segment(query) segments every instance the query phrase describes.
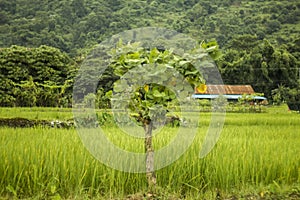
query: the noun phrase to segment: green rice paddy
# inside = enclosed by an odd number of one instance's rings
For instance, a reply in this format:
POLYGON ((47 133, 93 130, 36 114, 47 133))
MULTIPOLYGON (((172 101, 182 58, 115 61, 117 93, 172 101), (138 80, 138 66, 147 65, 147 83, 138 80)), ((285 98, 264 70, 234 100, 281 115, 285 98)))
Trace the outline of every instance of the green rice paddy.
MULTIPOLYGON (((271 108, 265 113, 227 113, 223 131, 217 144, 211 152, 203 159, 199 159, 199 152, 210 122, 210 113, 201 113, 200 124, 196 137, 191 146, 184 155, 170 165, 157 171, 157 194, 156 199, 215 199, 217 195, 222 199, 246 199, 247 195, 254 199, 296 199, 300 197, 300 114, 288 112, 285 106, 278 108, 271 108)), ((35 199, 146 199, 147 183, 145 174, 120 172, 104 165, 92 156, 83 145, 75 129, 65 129, 38 127, 32 128, 16 128, 0 127, 0 199, 22 198, 35 199)), ((67 109, 25 108, 1 108, 0 117, 12 117, 16 116, 37 119, 72 119, 72 111, 67 109)), ((116 145, 129 151, 143 152, 143 140, 129 137, 116 127, 102 127, 108 138, 116 145)), ((167 127, 154 137, 154 147, 158 149, 168 144, 176 133, 176 128, 167 127)))

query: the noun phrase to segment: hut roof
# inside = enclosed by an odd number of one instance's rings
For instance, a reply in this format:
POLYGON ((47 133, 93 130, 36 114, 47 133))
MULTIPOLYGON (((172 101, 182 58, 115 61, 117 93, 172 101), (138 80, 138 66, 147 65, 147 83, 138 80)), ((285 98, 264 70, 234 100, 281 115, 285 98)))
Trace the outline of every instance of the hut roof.
POLYGON ((236 95, 249 94, 253 94, 255 93, 251 85, 207 85, 207 89, 206 92, 202 93, 197 90, 197 87, 195 90, 195 94, 215 94, 232 95, 236 95))

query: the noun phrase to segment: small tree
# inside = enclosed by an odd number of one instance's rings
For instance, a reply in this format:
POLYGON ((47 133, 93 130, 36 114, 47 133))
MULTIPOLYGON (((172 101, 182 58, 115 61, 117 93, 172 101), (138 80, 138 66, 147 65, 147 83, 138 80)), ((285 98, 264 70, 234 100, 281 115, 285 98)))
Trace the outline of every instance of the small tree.
POLYGON ((290 110, 298 111, 300 114, 300 85, 299 83, 298 87, 292 89, 288 89, 287 93, 285 98, 288 106, 290 110))
POLYGON ((154 126, 154 122, 164 117, 172 110, 171 105, 178 104, 178 91, 182 99, 191 96, 184 87, 184 82, 188 82, 193 87, 199 87, 203 88, 205 81, 199 71, 194 67, 193 63, 203 57, 205 53, 200 47, 194 49, 180 57, 176 55, 170 50, 159 50, 155 48, 148 50, 139 47, 138 43, 124 45, 120 41, 116 48, 111 51, 112 61, 110 65, 113 69, 114 74, 121 78, 114 85, 114 91, 113 100, 120 107, 126 107, 129 109, 131 118, 135 120, 138 124, 144 128, 145 134, 144 142, 146 155, 146 174, 150 192, 156 184, 156 178, 154 168, 154 151, 152 143, 152 133, 154 126), (174 90, 170 89, 173 86, 174 90))

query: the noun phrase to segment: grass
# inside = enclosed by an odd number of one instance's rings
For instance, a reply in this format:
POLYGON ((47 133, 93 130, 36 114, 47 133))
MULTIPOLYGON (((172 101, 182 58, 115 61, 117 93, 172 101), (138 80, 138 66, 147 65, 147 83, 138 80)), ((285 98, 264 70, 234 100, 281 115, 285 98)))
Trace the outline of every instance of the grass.
MULTIPOLYGON (((203 160, 198 157, 210 120, 210 113, 202 113, 199 130, 193 143, 186 153, 172 164, 157 171, 159 199, 215 199, 218 194, 224 199, 236 198, 245 199, 249 198, 282 199, 295 199, 300 198, 300 131, 299 114, 287 112, 282 107, 277 109, 271 108, 269 112, 257 114, 246 113, 242 114, 234 113, 228 113, 220 139, 214 149, 203 160)), ((4 198, 69 199, 77 199, 96 198, 100 199, 125 198, 129 196, 133 199, 143 199, 147 189, 145 174, 127 173, 112 169, 100 163, 87 151, 74 129, 55 129, 38 127, 21 129, 0 127, 0 197, 4 198)), ((103 127, 107 137, 116 145, 129 151, 143 152, 143 141, 124 134, 116 127, 103 127)), ((153 138, 156 150, 164 146, 170 142, 176 133, 177 128, 165 128, 153 138)), ((54 114, 57 109, 42 111, 53 116, 60 116, 62 120, 71 116, 69 111, 54 114)), ((31 116, 30 112, 39 112, 39 108, 35 111, 30 110, 23 116, 31 116)), ((2 108, 1 117, 5 113, 2 108)), ((39 118, 45 115, 40 113, 39 118)), ((13 115, 12 110, 8 111, 13 115)))
POLYGON ((0 117, 3 118, 13 118, 17 117, 22 118, 40 120, 67 120, 73 118, 72 109, 70 108, 51 108, 47 107, 43 108, 39 107, 33 107, 31 108, 27 107, 23 108, 17 107, 0 107, 0 117))

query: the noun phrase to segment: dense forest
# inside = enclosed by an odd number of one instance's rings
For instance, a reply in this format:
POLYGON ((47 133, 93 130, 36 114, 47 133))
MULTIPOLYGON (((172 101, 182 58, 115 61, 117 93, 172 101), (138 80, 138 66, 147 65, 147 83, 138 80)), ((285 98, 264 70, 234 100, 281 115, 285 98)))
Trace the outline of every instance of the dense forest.
MULTIPOLYGON (((300 64, 300 2, 295 0, 291 1, 270 1, 254 0, 250 1, 232 0, 217 0, 213 1, 203 0, 175 0, 171 1, 163 0, 116 0, 112 1, 98 0, 55 0, 51 1, 33 0, 0 0, 0 68, 1 72, 0 101, 1 106, 69 106, 73 78, 80 63, 85 56, 94 46, 113 35, 122 31, 140 27, 152 26, 168 28, 186 34, 200 42, 204 41, 208 42, 215 41, 223 55, 215 59, 220 71, 224 82, 228 84, 251 84, 257 92, 265 93, 269 100, 277 103, 285 100, 284 96, 297 100, 294 95, 299 96, 300 64), (22 91, 34 90, 37 97, 29 96, 22 91), (47 91, 56 95, 47 97, 47 91)), ((106 88, 100 85, 100 97, 106 88)))

